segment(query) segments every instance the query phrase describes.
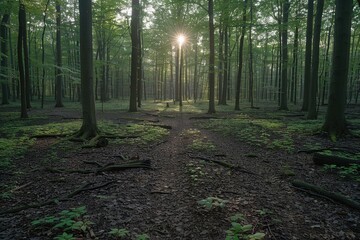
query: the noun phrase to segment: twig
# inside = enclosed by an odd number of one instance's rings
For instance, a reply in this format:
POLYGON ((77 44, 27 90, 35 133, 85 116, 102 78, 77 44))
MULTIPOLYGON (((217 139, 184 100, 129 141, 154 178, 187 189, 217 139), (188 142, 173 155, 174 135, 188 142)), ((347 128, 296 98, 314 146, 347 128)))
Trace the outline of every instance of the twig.
POLYGON ((32 184, 34 182, 31 182, 24 184, 15 188, 10 191, 11 192, 13 193, 14 192, 26 187, 32 184))

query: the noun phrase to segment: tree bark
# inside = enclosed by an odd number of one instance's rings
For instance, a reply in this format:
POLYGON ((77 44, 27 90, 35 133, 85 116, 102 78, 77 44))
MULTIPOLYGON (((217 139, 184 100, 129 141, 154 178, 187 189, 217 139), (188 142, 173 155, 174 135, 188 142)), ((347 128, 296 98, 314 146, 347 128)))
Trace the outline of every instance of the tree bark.
POLYGON ((19 76, 20 82, 21 102, 21 118, 28 118, 27 110, 26 87, 26 83, 24 70, 23 47, 24 27, 25 27, 24 23, 25 19, 25 7, 24 5, 20 0, 19 5, 19 12, 18 17, 19 21, 18 42, 17 48, 18 54, 18 62, 19 76))
POLYGON ((241 80, 242 76, 243 60, 243 53, 244 39, 246 32, 246 16, 247 0, 244 0, 243 5, 243 17, 242 22, 243 22, 241 35, 240 39, 239 54, 238 58, 239 58, 238 66, 238 70, 236 87, 235 106, 235 110, 240 110, 240 100, 241 80))
POLYGON ((209 105, 208 114, 212 114, 216 112, 215 107, 215 52, 214 31, 214 19, 213 0, 208 0, 208 6, 209 26, 209 48, 210 52, 209 61, 209 71, 208 75, 209 85, 209 105))
POLYGON ((282 31, 282 64, 281 89, 280 106, 280 110, 288 110, 287 101, 287 93, 288 77, 287 75, 288 65, 288 21, 290 8, 290 4, 289 0, 285 0, 283 4, 283 10, 282 31))
POLYGON ((60 2, 56 0, 56 66, 56 87, 55 92, 56 94, 55 99, 56 97, 56 102, 55 107, 62 107, 64 106, 62 102, 62 89, 63 91, 62 82, 63 81, 62 74, 62 56, 61 35, 61 29, 60 31, 61 23, 61 9, 60 2))
POLYGON ((130 97, 130 102, 129 111, 132 112, 136 112, 137 110, 137 91, 138 77, 139 55, 139 36, 138 38, 139 30, 140 5, 139 0, 132 0, 132 5, 131 28, 131 40, 132 44, 131 63, 131 74, 130 97))
POLYGON ((349 61, 351 27, 352 11, 352 0, 336 0, 334 35, 334 43, 332 65, 332 72, 330 86, 329 101, 325 121, 323 126, 323 130, 328 133, 333 140, 338 136, 345 134, 347 131, 345 116, 346 97, 349 61))
POLYGON ((0 74, 0 78, 2 90, 2 104, 9 104, 8 95, 9 90, 8 75, 8 55, 9 57, 7 45, 9 29, 8 27, 10 15, 7 13, 5 13, 2 18, 0 28, 0 39, 1 43, 0 44, 1 48, 0 57, 1 61, 0 66, 1 70, 0 74))
POLYGON ((78 134, 79 137, 87 139, 95 137, 98 133, 97 123, 96 119, 95 110, 95 105, 93 83, 93 51, 92 22, 92 0, 79 0, 80 20, 80 41, 81 83, 82 110, 83 114, 83 120, 82 125, 78 134))
POLYGON ((313 14, 314 0, 308 0, 307 24, 306 35, 306 41, 305 60, 304 81, 303 102, 302 109, 300 110, 305 111, 309 110, 308 109, 309 103, 309 91, 310 87, 311 69, 311 62, 312 42, 313 22, 313 14))
POLYGON ((319 76, 318 72, 319 66, 320 42, 321 26, 322 17, 324 4, 324 0, 318 0, 317 5, 315 21, 314 29, 313 44, 312 68, 312 74, 311 74, 309 98, 308 112, 307 119, 317 119, 317 101, 318 86, 319 76))

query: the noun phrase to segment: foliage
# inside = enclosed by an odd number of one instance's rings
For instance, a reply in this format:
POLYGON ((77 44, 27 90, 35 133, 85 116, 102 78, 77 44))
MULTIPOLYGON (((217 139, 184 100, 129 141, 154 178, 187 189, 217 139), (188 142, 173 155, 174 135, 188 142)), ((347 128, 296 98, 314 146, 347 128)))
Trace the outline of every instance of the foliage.
MULTIPOLYGON (((110 235, 115 238, 120 239, 124 239, 130 237, 131 234, 130 231, 125 228, 112 228, 108 235, 110 235)), ((150 239, 149 235, 145 233, 141 234, 136 234, 136 240, 146 240, 150 239)))
POLYGON ((108 233, 112 236, 118 238, 123 238, 129 236, 130 232, 127 229, 123 228, 112 228, 110 232, 108 233))
POLYGON ((194 139, 189 147, 192 150, 202 152, 214 151, 216 147, 215 146, 212 142, 204 139, 194 139))
POLYGON ((349 166, 338 166, 334 164, 328 164, 330 165, 325 164, 323 168, 323 171, 336 172, 340 175, 340 177, 348 179, 351 179, 355 181, 360 182, 360 165, 358 164, 352 164, 349 166))
POLYGON ((240 222, 245 220, 244 216, 241 214, 237 214, 235 215, 230 217, 231 223, 231 228, 226 231, 226 240, 241 240, 239 239, 248 240, 260 240, 265 238, 265 234, 260 232, 255 232, 254 234, 254 228, 252 224, 241 224, 240 222))
POLYGON ((224 208, 228 200, 224 200, 220 198, 216 197, 208 197, 206 198, 199 201, 198 200, 198 204, 204 207, 209 210, 212 209, 220 208, 224 208))
POLYGON ((73 234, 79 235, 79 234, 87 232, 93 223, 85 218, 84 215, 87 212, 85 206, 82 206, 77 208, 73 208, 69 210, 64 210, 55 216, 48 216, 32 221, 31 224, 35 227, 39 228, 44 227, 49 227, 55 230, 62 233, 58 235, 53 239, 61 240, 70 239, 76 239, 73 234), (67 233, 71 232, 72 234, 67 233))
POLYGON ((203 166, 201 166, 197 165, 192 162, 191 162, 187 164, 186 163, 187 171, 190 175, 191 179, 196 183, 197 181, 201 180, 202 177, 206 175, 206 174, 203 170, 203 166))

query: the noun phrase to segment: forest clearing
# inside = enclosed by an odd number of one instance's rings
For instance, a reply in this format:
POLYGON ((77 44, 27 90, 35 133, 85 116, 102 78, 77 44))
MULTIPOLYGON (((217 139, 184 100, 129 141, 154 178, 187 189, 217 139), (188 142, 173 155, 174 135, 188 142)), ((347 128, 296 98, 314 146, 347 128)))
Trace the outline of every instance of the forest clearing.
MULTIPOLYGON (((245 108, 240 112, 233 111, 230 107, 222 107, 215 116, 206 114, 206 103, 184 104, 182 113, 172 102, 167 108, 165 103, 144 102, 144 110, 132 114, 110 103, 105 104, 105 111, 98 110, 99 128, 103 135, 112 133, 108 146, 97 148, 86 148, 86 143, 69 141, 70 134, 81 126, 81 115, 74 104, 67 103, 67 108, 34 109, 30 111, 31 118, 24 122, 18 118, 17 108, 1 107, 1 139, 9 139, 1 144, 1 158, 10 159, 7 166, 2 159, 1 182, 0 239, 51 239, 64 233, 71 234, 76 239, 148 239, 138 237, 146 234, 151 239, 224 239, 231 234, 232 227, 236 222, 243 226, 251 224, 250 231, 243 234, 265 233, 265 239, 358 239, 360 235, 359 205, 350 206, 308 189, 302 189, 292 184, 297 180, 313 184, 330 192, 340 194, 360 204, 359 169, 335 167, 331 164, 325 166, 314 164, 313 153, 359 159, 359 135, 332 142, 322 135, 320 129, 323 116, 321 112, 319 120, 306 120, 303 113, 296 111, 273 111, 277 107, 245 108), (67 224, 55 227, 61 221, 60 212, 85 207, 81 214, 67 224), (120 166, 131 162, 134 168, 118 168, 96 171, 103 166, 120 166), (71 229, 78 221, 82 224, 80 229, 71 229), (111 234, 112 228, 121 231, 111 234), (94 172, 80 172, 90 169, 94 172)), ((360 129, 359 107, 347 109, 353 130, 358 134, 360 129)))
POLYGON ((65 240, 95 239, 154 240, 184 239, 189 240, 253 240, 270 239, 279 240, 360 239, 360 0, 158 0, 0 0, 0 239, 65 240))

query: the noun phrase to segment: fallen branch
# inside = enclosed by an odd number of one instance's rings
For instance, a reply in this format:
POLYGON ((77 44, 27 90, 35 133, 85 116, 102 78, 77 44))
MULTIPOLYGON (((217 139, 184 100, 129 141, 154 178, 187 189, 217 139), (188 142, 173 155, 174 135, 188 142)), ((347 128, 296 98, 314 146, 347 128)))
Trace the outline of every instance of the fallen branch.
POLYGON ((322 196, 329 198, 337 202, 353 208, 359 210, 360 210, 360 203, 348 198, 342 194, 330 192, 318 186, 314 185, 313 185, 299 180, 295 180, 290 183, 295 187, 311 191, 322 196))
POLYGON ((34 182, 31 182, 24 184, 15 188, 10 191, 11 192, 13 193, 14 192, 26 187, 32 184, 34 182))
POLYGON ((211 159, 201 156, 195 156, 189 155, 190 158, 203 160, 208 162, 212 162, 227 168, 233 169, 238 171, 243 172, 248 174, 257 175, 256 173, 250 171, 243 168, 239 166, 235 166, 229 163, 222 161, 211 159))
POLYGON ((163 128, 169 130, 173 129, 172 128, 172 126, 168 125, 153 124, 149 124, 148 126, 153 126, 163 128))
POLYGON ((326 155, 318 153, 315 153, 313 156, 313 160, 316 165, 322 165, 327 164, 329 165, 334 164, 338 166, 349 166, 352 164, 360 164, 360 160, 348 158, 343 157, 326 155))
POLYGON ((95 173, 93 174, 98 174, 102 172, 106 172, 113 171, 123 170, 131 168, 151 168, 151 161, 149 160, 140 160, 142 161, 136 160, 138 161, 132 161, 125 163, 121 164, 117 164, 111 163, 104 165, 99 164, 99 163, 88 161, 84 162, 84 163, 97 165, 99 167, 96 169, 77 169, 71 170, 59 168, 45 168, 45 172, 46 171, 53 173, 71 173, 88 174, 95 173))
POLYGON ((223 119, 223 118, 212 116, 198 116, 194 117, 190 117, 189 120, 201 120, 216 119, 223 119))
POLYGON ((93 184, 87 183, 81 186, 77 189, 70 193, 61 197, 51 199, 51 200, 46 201, 34 204, 25 205, 5 210, 1 211, 0 210, 0 215, 6 214, 9 213, 16 213, 25 210, 33 208, 37 208, 53 204, 57 204, 58 202, 65 201, 84 191, 88 191, 98 189, 109 185, 115 182, 116 181, 110 181, 104 184, 92 187, 88 187, 93 184))

